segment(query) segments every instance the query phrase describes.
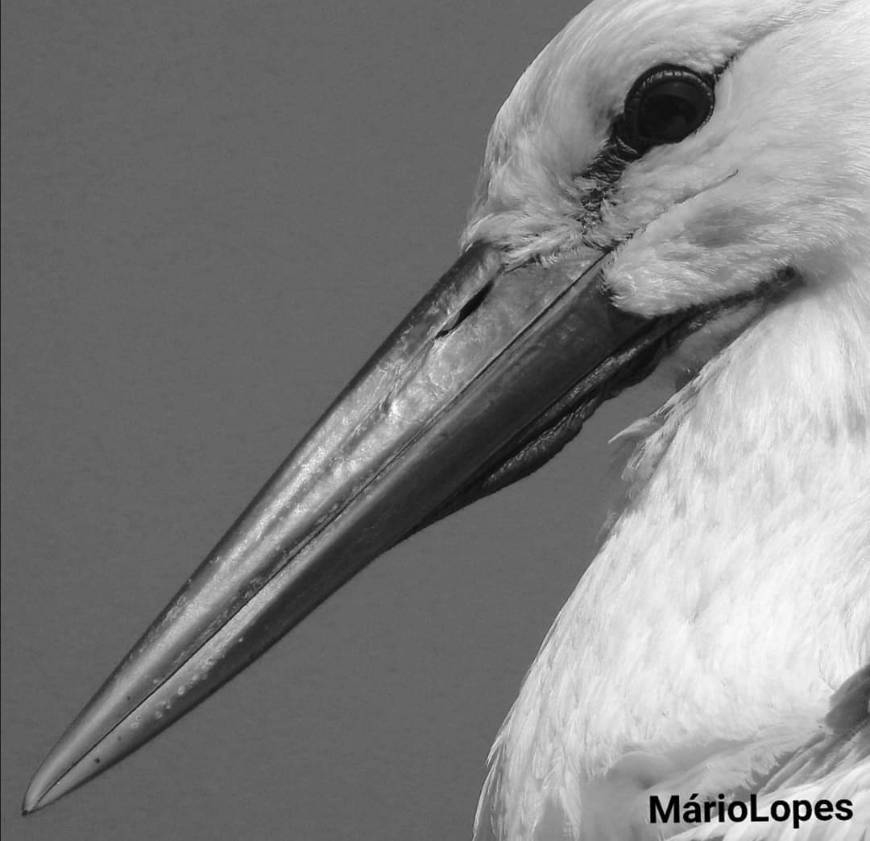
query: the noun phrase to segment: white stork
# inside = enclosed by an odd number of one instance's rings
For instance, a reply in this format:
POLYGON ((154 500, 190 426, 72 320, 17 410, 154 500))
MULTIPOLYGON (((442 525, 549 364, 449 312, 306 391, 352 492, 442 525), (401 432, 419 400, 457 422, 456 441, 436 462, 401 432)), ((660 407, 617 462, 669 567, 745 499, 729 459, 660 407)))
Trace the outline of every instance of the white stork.
POLYGON ((570 439, 595 408, 667 359, 680 384, 662 409, 626 433, 636 446, 625 475, 631 491, 602 548, 556 620, 494 745, 474 831, 480 841, 599 841, 658 838, 861 838, 870 821, 870 105, 870 4, 856 0, 597 0, 567 25, 523 75, 495 120, 460 259, 387 341, 262 491, 68 730, 36 775, 24 803, 27 812, 44 806, 140 746, 239 671, 370 560, 418 529, 536 469, 570 439), (735 803, 750 804, 767 822, 749 821, 735 803), (654 799, 673 809, 653 820, 654 799))

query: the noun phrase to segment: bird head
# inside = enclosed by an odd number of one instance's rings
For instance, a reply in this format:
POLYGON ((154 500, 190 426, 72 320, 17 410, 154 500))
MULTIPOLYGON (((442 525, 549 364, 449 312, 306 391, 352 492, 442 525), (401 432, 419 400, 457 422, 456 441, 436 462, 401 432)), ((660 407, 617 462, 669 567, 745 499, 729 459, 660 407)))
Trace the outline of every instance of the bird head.
POLYGON ((572 438, 599 404, 643 377, 688 337, 723 329, 730 337, 794 289, 827 283, 822 266, 867 246, 868 114, 868 18, 863 0, 597 0, 572 21, 527 70, 495 119, 460 258, 385 342, 266 485, 75 721, 36 774, 24 803, 28 812, 47 804, 117 761, 189 710, 254 659, 372 559, 421 528, 535 470, 572 438))
POLYGON ((864 128, 870 116, 870 60, 862 47, 868 36, 866 7, 853 0, 702 0, 678 0, 665 4, 635 0, 590 4, 546 47, 521 78, 495 119, 488 141, 484 166, 463 241, 487 240, 503 247, 511 260, 576 258, 580 262, 603 250, 614 254, 604 276, 616 304, 649 317, 751 291, 784 268, 798 273, 808 282, 825 282, 819 267, 867 253, 870 149, 864 128))

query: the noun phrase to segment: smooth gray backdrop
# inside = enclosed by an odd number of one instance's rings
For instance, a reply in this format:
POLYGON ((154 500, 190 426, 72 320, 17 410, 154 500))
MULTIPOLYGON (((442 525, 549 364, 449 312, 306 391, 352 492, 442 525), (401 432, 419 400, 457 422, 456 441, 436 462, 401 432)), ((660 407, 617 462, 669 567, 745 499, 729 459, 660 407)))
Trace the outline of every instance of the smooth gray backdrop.
POLYGON ((487 751, 547 628, 595 551, 599 528, 619 489, 607 439, 651 403, 649 392, 604 408, 572 446, 538 475, 449 519, 387 554, 237 680, 150 745, 93 783, 26 821, 17 813, 28 779, 54 740, 267 476, 405 311, 452 261, 491 119, 522 69, 583 4, 572 1, 409 3, 405 0, 145 3, 12 0, 3 4, 3 396, 3 838, 26 840, 254 839, 443 841, 468 838, 487 751))

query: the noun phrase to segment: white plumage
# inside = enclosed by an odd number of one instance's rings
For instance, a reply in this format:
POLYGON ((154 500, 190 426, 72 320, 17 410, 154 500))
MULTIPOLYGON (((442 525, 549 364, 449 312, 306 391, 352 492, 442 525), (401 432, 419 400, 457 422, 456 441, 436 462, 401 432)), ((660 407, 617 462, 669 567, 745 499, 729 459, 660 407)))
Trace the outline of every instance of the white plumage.
POLYGON ((797 271, 804 287, 779 305, 712 325, 687 343, 675 362, 699 373, 637 432, 640 442, 626 472, 631 496, 598 556, 558 616, 494 745, 477 819, 476 839, 547 841, 652 838, 688 830, 684 838, 721 838, 727 827, 649 826, 649 794, 660 791, 712 799, 773 788, 768 797, 849 797, 856 804, 854 821, 769 824, 735 823, 725 838, 861 838, 870 821, 870 675, 855 674, 870 661, 870 124, 870 9, 864 0, 833 2, 600 0, 579 14, 528 68, 496 119, 466 237, 496 240, 520 259, 583 251, 607 241, 621 243, 607 280, 622 308, 646 315, 660 314, 750 288, 784 266, 797 271), (597 155, 635 77, 661 62, 720 72, 715 112, 707 125, 681 143, 654 150, 628 167, 595 218, 581 212, 591 184, 581 176, 597 155), (838 728, 823 723, 834 693, 854 674, 851 713, 838 728), (802 747, 809 761, 774 775, 802 747))
POLYGON ((530 473, 560 449, 598 405, 646 373, 670 350, 661 372, 680 383, 665 406, 621 435, 635 447, 626 469, 627 498, 599 553, 556 620, 492 749, 474 830, 477 841, 650 841, 654 839, 861 839, 870 824, 870 55, 870 6, 863 0, 595 0, 548 46, 525 73, 495 120, 459 260, 403 322, 294 451, 65 732, 34 776, 23 808, 40 809, 127 756, 238 673, 366 564, 420 528, 530 473), (734 814, 699 824, 692 810, 755 799, 763 815, 784 804, 830 800, 833 814, 751 823, 734 814), (650 810, 655 797, 682 804, 654 823, 650 810))

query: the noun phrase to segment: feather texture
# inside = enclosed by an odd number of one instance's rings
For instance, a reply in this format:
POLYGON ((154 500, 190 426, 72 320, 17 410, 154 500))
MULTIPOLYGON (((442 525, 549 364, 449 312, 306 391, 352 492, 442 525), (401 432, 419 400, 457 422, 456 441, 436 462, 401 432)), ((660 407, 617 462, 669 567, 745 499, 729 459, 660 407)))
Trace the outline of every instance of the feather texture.
POLYGON ((620 307, 645 315, 662 314, 752 288, 785 266, 799 275, 803 287, 783 302, 710 327, 675 356, 674 367, 689 370, 690 377, 658 413, 629 433, 637 445, 626 470, 627 500, 603 547, 558 616, 494 745, 476 819, 475 838, 507 841, 598 841, 663 838, 712 839, 860 837, 870 784, 866 697, 870 641, 870 148, 865 130, 870 123, 870 10, 864 1, 816 2, 713 0, 668 3, 621 0, 593 3, 550 44, 522 77, 495 122, 465 241, 487 236, 521 259, 566 260, 602 245, 615 248, 608 280, 620 307), (592 214, 587 200, 594 187, 585 177, 635 76, 663 61, 706 70, 723 66, 714 117, 692 137, 629 164, 592 214), (650 824, 649 797, 657 793, 701 798, 852 798, 857 812, 852 822, 808 821, 803 828, 713 821, 702 829, 650 824), (862 710, 849 728, 841 723, 862 710))

